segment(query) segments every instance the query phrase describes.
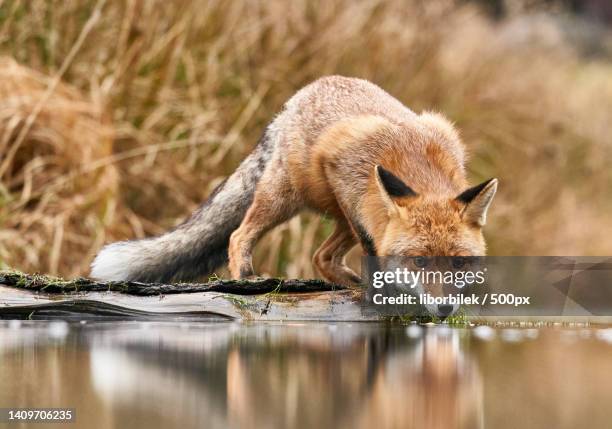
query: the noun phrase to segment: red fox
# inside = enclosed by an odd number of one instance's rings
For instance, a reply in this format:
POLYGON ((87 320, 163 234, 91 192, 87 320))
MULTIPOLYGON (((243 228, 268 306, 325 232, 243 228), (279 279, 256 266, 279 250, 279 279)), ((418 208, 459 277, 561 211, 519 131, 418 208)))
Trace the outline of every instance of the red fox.
POLYGON ((335 76, 320 78, 297 92, 268 126, 256 148, 226 180, 214 190, 206 202, 183 223, 159 237, 113 243, 103 248, 92 263, 91 276, 100 280, 158 282, 192 279, 209 274, 229 260, 229 269, 233 279, 253 276, 252 252, 257 241, 269 230, 307 208, 336 219, 336 229, 314 254, 313 262, 323 278, 336 284, 353 285, 361 283, 360 276, 345 264, 344 256, 358 242, 368 256, 480 256, 485 254, 485 244, 481 230, 485 224, 487 212, 497 188, 497 178, 467 189, 464 148, 452 124, 439 114, 431 113, 416 114, 379 87, 365 80, 335 76))

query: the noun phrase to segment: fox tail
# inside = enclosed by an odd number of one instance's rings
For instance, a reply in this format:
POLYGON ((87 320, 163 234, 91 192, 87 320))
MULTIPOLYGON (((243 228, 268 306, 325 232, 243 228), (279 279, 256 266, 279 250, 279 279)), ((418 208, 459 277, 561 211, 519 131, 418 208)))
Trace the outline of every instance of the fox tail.
POLYGON ((204 204, 200 207, 184 222, 170 231, 158 237, 112 243, 104 247, 95 258, 91 266, 91 277, 103 281, 167 282, 181 280, 185 281, 208 275, 227 261, 229 238, 233 231, 238 228, 253 200, 256 186, 272 154, 273 142, 267 129, 256 148, 240 165, 236 171, 215 189, 204 204))

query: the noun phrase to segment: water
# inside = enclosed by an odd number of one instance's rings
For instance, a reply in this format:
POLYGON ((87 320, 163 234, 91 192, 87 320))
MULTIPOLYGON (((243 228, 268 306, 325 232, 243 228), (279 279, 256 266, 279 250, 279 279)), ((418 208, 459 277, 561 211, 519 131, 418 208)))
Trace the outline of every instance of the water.
MULTIPOLYGON (((612 328, 556 327, 534 329, 452 328, 445 326, 394 326, 358 323, 346 324, 143 323, 139 322, 87 323, 1 321, 0 326, 0 407, 67 407, 76 409, 76 424, 55 427, 103 428, 203 427, 208 428, 470 428, 612 428, 612 328)), ((34 427, 54 427, 48 423, 34 427)))

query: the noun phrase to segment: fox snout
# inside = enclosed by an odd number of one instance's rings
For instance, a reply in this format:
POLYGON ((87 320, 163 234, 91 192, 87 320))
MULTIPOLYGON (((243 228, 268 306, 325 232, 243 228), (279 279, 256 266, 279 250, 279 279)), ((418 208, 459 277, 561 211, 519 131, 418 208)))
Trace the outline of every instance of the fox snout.
POLYGON ((453 314, 458 308, 458 306, 446 304, 442 304, 437 306, 437 310, 436 315, 441 318, 445 318, 453 314))
POLYGON ((459 304, 450 304, 444 303, 440 304, 432 303, 425 303, 424 306, 427 312, 431 315, 443 320, 453 315, 459 310, 460 306, 459 304))

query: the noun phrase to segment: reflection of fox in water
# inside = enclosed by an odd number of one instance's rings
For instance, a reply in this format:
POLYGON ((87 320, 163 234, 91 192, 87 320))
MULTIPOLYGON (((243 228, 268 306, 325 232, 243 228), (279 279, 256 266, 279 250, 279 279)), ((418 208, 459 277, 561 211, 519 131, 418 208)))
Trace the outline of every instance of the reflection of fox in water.
POLYGON ((369 335, 354 329, 340 329, 330 336, 322 332, 315 336, 294 337, 290 330, 284 330, 274 348, 261 349, 257 352, 233 345, 228 357, 226 374, 228 426, 241 428, 316 427, 407 429, 478 429, 483 427, 483 392, 482 377, 472 356, 464 352, 457 330, 429 328, 421 329, 414 325, 410 328, 419 331, 419 338, 407 339, 404 330, 390 330, 369 335), (278 347, 292 351, 282 363, 278 359, 278 347))
POLYGON ((483 381, 477 366, 471 356, 463 351, 457 330, 433 329, 422 330, 423 337, 414 342, 414 348, 401 353, 391 350, 381 355, 373 372, 368 399, 360 408, 351 427, 356 428, 366 428, 377 427, 381 428, 476 429, 484 427, 483 420, 483 381))
POLYGON ((467 190, 464 168, 464 149, 452 125, 440 115, 428 113, 417 115, 377 86, 363 80, 334 76, 320 79, 302 89, 286 103, 283 110, 267 128, 259 144, 234 172, 187 221, 162 236, 140 240, 114 243, 103 248, 92 264, 92 277, 105 280, 159 281, 186 280, 209 274, 228 259, 232 278, 246 277, 253 274, 251 258, 253 248, 264 233, 295 215, 300 209, 309 208, 336 218, 336 229, 314 254, 314 264, 326 280, 351 286, 361 280, 344 262, 345 255, 358 241, 366 254, 382 256, 391 255, 419 256, 436 255, 454 256, 483 255, 486 247, 480 230, 486 219, 486 213, 497 188, 497 179, 492 179, 467 190))

